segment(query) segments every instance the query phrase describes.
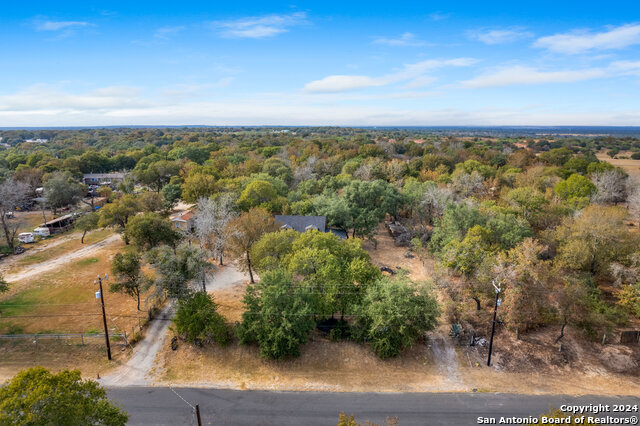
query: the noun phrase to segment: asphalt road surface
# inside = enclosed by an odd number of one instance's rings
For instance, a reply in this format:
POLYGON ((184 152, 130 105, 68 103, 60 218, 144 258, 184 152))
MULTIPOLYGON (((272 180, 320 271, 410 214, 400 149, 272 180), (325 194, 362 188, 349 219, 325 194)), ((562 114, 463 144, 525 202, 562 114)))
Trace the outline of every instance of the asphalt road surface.
MULTIPOLYGON (((515 416, 520 417, 537 416, 548 411, 552 407, 558 408, 563 404, 579 405, 598 404, 640 404, 640 397, 628 397, 590 396, 576 397, 561 395, 528 395, 485 393, 345 393, 245 391, 192 388, 140 387, 108 388, 109 397, 119 403, 130 415, 129 425, 196 425, 196 419, 190 405, 199 404, 203 425, 279 425, 311 426, 336 425, 340 411, 355 415, 357 422, 364 424, 366 420, 383 424, 386 416, 398 416, 398 426, 419 425, 476 425, 478 417, 496 418, 496 424, 500 424, 500 416, 508 417, 515 416)), ((625 413, 624 417, 639 416, 638 412, 625 413)), ((609 415, 620 417, 620 413, 604 413, 598 417, 609 415)))

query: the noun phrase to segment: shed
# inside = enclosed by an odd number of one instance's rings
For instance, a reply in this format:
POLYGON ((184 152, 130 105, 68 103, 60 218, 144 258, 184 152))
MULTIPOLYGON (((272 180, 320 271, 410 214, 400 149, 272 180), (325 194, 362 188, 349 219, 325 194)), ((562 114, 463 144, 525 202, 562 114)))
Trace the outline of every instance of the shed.
POLYGON ((68 230, 72 227, 75 220, 75 215, 69 214, 52 220, 45 223, 40 226, 45 227, 49 229, 50 234, 60 233, 68 230))

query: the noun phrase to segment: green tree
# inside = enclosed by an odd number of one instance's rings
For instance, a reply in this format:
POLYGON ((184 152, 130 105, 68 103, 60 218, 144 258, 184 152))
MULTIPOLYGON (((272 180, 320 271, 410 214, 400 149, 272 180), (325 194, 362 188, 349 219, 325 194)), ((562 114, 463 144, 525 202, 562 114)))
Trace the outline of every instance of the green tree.
POLYGON ((241 322, 238 327, 238 334, 241 344, 257 343, 260 349, 260 353, 263 357, 273 359, 282 359, 289 356, 296 357, 300 355, 300 346, 308 341, 311 332, 315 327, 314 314, 308 293, 302 289, 293 285, 290 275, 281 269, 264 273, 259 284, 248 286, 243 301, 245 309, 241 322))
POLYGON ((45 176, 44 190, 44 194, 48 204, 53 210, 54 216, 58 209, 78 202, 82 197, 84 190, 81 185, 74 180, 70 175, 59 172, 54 172, 50 177, 45 176))
POLYGON ((116 279, 110 285, 110 292, 122 292, 137 299, 137 310, 140 311, 140 294, 148 288, 150 283, 143 274, 141 268, 141 256, 136 252, 128 251, 124 253, 117 253, 114 258, 111 267, 112 276, 116 279))
POLYGON ((179 162, 163 160, 153 161, 153 159, 157 159, 156 155, 151 155, 146 159, 140 160, 132 172, 137 181, 149 187, 158 192, 170 181, 171 177, 178 175, 180 168, 179 162))
POLYGON ((278 198, 278 193, 275 187, 269 182, 262 180, 254 180, 246 186, 246 187, 242 192, 238 200, 238 204, 241 209, 246 211, 254 207, 260 207, 268 209, 266 210, 271 210, 269 204, 278 198))
POLYGON ((190 203, 196 203, 199 199, 203 197, 207 198, 214 194, 217 190, 217 186, 215 177, 209 174, 201 173, 196 173, 187 177, 181 187, 181 196, 184 201, 190 203))
POLYGON ((484 260, 490 251, 489 238, 489 233, 486 229, 479 225, 474 225, 467 233, 463 240, 453 240, 444 247, 442 255, 444 265, 455 270, 467 277, 471 277, 484 260))
POLYGON ((380 221, 382 221, 387 213, 393 216, 395 216, 402 205, 404 201, 402 196, 396 187, 382 180, 376 180, 371 182, 354 180, 344 188, 343 196, 347 202, 353 219, 353 231, 354 235, 365 236, 371 236, 376 229, 380 221))
POLYGON ((126 194, 112 203, 105 204, 100 210, 99 213, 100 218, 98 224, 101 227, 116 227, 119 232, 124 232, 125 228, 130 217, 134 216, 138 212, 141 210, 138 202, 134 195, 130 194, 126 194))
POLYGON ((297 240, 300 235, 298 232, 292 229, 288 229, 264 234, 252 247, 250 252, 253 263, 256 270, 261 273, 265 271, 281 268, 285 258, 291 254, 293 250, 293 243, 297 240))
POLYGON ((333 195, 319 195, 321 196, 314 197, 312 202, 315 213, 326 217, 327 223, 330 227, 335 227, 346 232, 353 227, 353 220, 352 213, 347 202, 344 198, 333 195))
POLYGON ((440 314, 440 309, 436 300, 432 294, 431 288, 424 285, 416 286, 405 276, 400 276, 393 279, 386 277, 379 279, 375 285, 368 287, 358 313, 358 326, 361 336, 370 343, 373 350, 381 359, 396 356, 404 349, 410 346, 421 336, 426 332, 434 329, 440 314))
POLYGON ((430 242, 430 247, 434 252, 438 253, 450 242, 454 240, 461 241, 465 236, 468 230, 475 225, 482 225, 484 221, 478 209, 474 207, 463 204, 450 204, 445 210, 443 216, 436 223, 430 242))
POLYGON ((98 213, 94 212, 90 212, 82 216, 74 222, 74 227, 77 229, 83 231, 81 238, 81 243, 84 244, 84 239, 87 233, 88 232, 97 228, 98 227, 99 217, 98 213))
POLYGON ((65 370, 54 374, 42 367, 34 367, 20 372, 0 388, 0 423, 7 425, 66 425, 70 426, 93 425, 123 426, 127 423, 128 415, 108 400, 106 391, 96 382, 91 380, 83 380, 79 370, 69 371, 65 370))
POLYGON ((9 289, 9 284, 4 278, 1 273, 0 276, 0 293, 4 293, 8 291, 9 289))
POLYGON ((156 213, 146 213, 137 215, 128 220, 125 229, 125 238, 130 241, 139 248, 144 250, 152 248, 162 244, 173 246, 179 238, 178 233, 174 229, 169 221, 156 213))
POLYGON ((588 203, 589 199, 596 191, 595 185, 587 178, 578 174, 572 174, 568 179, 557 183, 554 188, 554 192, 561 198, 568 201, 576 204, 576 206, 584 206, 588 203))
POLYGON ((187 243, 182 243, 174 250, 167 246, 161 246, 153 248, 145 254, 144 259, 154 267, 156 273, 154 283, 157 297, 162 294, 172 298, 181 298, 186 296, 191 292, 188 285, 190 281, 201 281, 203 288, 203 292, 206 293, 206 276, 211 267, 208 257, 204 251, 195 245, 187 243))
POLYGON ((214 301, 211 295, 203 292, 194 292, 179 300, 177 306, 176 315, 172 320, 175 325, 177 333, 185 336, 186 342, 203 342, 205 343, 213 341, 220 345, 226 345, 230 340, 230 334, 225 321, 224 317, 217 312, 218 305, 214 301))
POLYGON ((168 209, 172 208, 178 201, 180 199, 182 192, 181 185, 174 183, 169 183, 162 188, 161 192, 164 199, 166 205, 168 209))
POLYGON ((138 195, 137 200, 141 210, 145 212, 159 212, 165 209, 166 205, 164 199, 162 195, 158 193, 146 191, 138 195))
POLYGON ((521 187, 511 190, 507 195, 507 201, 513 206, 518 209, 524 218, 530 221, 534 217, 543 212, 544 206, 548 204, 548 200, 533 187, 521 187))

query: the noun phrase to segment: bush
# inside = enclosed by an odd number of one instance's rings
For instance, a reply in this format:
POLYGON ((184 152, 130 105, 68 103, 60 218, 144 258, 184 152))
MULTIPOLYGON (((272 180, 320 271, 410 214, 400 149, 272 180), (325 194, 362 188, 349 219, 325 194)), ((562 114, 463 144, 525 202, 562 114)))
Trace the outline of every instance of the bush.
POLYGON ((185 335, 187 342, 210 342, 214 341, 220 345, 226 345, 230 340, 230 333, 223 317, 217 311, 217 306, 210 295, 202 292, 195 292, 179 300, 176 315, 173 321, 179 334, 185 335))
POLYGON ((374 352, 381 358, 386 358, 396 356, 404 349, 412 345, 423 333, 434 329, 437 324, 437 319, 440 315, 440 308, 429 287, 414 285, 404 274, 393 279, 384 276, 377 284, 368 288, 358 312, 358 336, 365 341, 369 341, 374 352))
POLYGON ((246 309, 237 330, 241 344, 257 343, 260 348, 260 354, 264 357, 272 359, 282 359, 288 356, 300 356, 300 346, 308 341, 310 334, 315 327, 312 305, 309 294, 302 289, 293 286, 290 275, 282 270, 265 272, 260 283, 248 286, 243 302, 246 309))

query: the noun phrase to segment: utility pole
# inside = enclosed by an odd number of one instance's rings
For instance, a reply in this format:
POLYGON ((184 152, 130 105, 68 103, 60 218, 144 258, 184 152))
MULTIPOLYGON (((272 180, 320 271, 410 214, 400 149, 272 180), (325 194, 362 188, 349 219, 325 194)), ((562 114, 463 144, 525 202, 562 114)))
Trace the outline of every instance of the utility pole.
POLYGON ((500 285, 496 286, 495 282, 493 280, 492 282, 496 295, 493 317, 491 335, 490 339, 489 352, 488 357, 487 366, 491 366, 491 361, 493 342, 495 330, 496 321, 497 313, 497 308, 500 304, 499 294, 501 290, 500 285))
MULTIPOLYGON (((99 274, 96 281, 94 279, 94 285, 97 284, 99 285, 99 291, 101 302, 102 313, 105 336, 105 340, 107 349, 108 360, 112 360, 111 353, 110 344, 108 332, 106 316, 105 309, 104 296, 102 284, 102 279, 99 274)), ((108 281, 108 275, 106 273, 103 278, 108 281)))
POLYGON ((195 409, 196 413, 197 421, 198 426, 202 426, 202 424, 200 414, 199 406, 200 405, 196 404, 195 409))

